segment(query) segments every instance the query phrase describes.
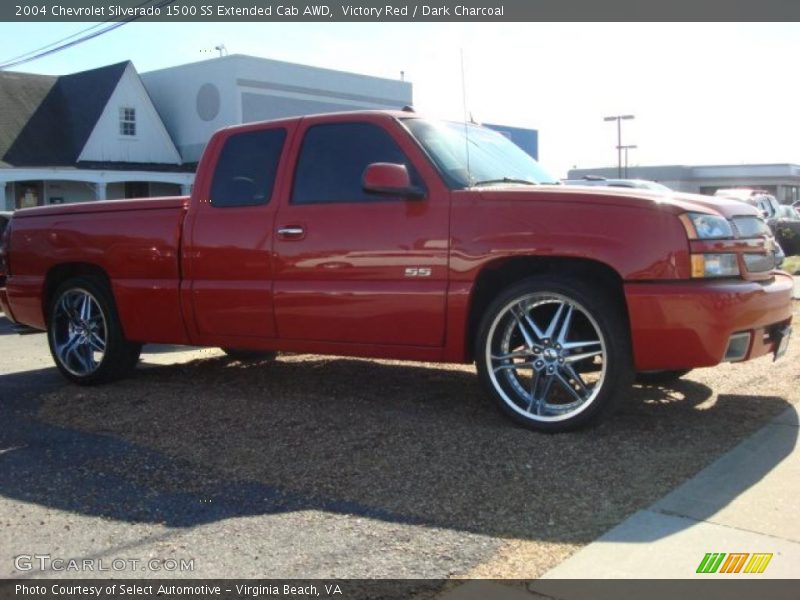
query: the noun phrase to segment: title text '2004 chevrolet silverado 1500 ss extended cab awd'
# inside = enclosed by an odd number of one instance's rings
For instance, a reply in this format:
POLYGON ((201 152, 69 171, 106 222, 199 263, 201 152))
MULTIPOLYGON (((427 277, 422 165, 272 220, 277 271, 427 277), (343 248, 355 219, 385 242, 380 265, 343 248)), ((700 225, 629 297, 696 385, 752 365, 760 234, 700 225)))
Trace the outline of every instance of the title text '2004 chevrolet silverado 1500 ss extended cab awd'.
POLYGON ((191 197, 107 201, 19 210, 5 235, 7 276, 0 300, 11 320, 47 331, 55 364, 70 381, 87 384, 111 381, 132 369, 145 342, 218 346, 232 352, 277 350, 428 361, 476 362, 480 379, 500 408, 519 423, 538 430, 561 431, 595 421, 625 394, 637 371, 669 377, 689 369, 784 352, 790 329, 792 278, 775 269, 773 237, 755 209, 737 201, 642 190, 559 186, 538 164, 501 135, 472 124, 434 122, 408 112, 362 112, 302 117, 227 128, 213 135, 200 162, 191 197))

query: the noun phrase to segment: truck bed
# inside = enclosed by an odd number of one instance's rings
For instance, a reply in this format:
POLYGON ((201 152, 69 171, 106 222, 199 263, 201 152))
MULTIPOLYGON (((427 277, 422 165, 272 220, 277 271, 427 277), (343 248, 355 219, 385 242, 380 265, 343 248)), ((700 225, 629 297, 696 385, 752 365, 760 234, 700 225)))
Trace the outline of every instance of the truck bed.
POLYGON ((110 280, 121 320, 125 325, 125 336, 132 340, 174 342, 185 338, 180 309, 180 250, 181 228, 189 201, 189 197, 173 197, 106 201, 25 209, 15 212, 10 243, 13 253, 7 285, 8 303, 14 307, 12 317, 15 321, 40 329, 45 328, 48 299, 58 281, 69 275, 79 274, 92 269, 110 280))
POLYGON ((181 196, 177 197, 162 197, 115 200, 108 200, 91 202, 67 204, 61 204, 17 210, 14 214, 14 219, 42 216, 101 213, 108 212, 118 213, 122 211, 141 210, 153 210, 188 207, 189 201, 189 196, 181 196))

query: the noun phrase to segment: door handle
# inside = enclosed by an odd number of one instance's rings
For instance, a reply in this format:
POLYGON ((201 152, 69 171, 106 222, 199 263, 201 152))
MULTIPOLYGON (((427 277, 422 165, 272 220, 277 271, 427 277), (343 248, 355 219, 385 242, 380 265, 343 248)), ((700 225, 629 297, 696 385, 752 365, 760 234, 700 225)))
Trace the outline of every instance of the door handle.
POLYGON ((286 226, 278 229, 277 232, 279 236, 283 238, 296 239, 302 238, 304 236, 305 232, 304 228, 300 226, 286 226))

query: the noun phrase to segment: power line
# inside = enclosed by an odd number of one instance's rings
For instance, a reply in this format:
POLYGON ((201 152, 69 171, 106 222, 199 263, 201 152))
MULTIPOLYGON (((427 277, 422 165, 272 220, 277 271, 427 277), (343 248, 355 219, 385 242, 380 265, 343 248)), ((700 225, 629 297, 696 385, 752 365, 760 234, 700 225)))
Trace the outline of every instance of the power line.
POLYGON ((32 56, 2 64, 0 64, 0 70, 5 69, 27 63, 54 54, 95 38, 126 24, 129 21, 122 21, 92 34, 76 40, 72 42, 66 43, 46 51, 41 52, 32 56))
POLYGON ((73 34, 36 49, 24 53, 10 58, 3 62, 2 64, 7 64, 32 55, 39 52, 52 48, 52 47, 65 42, 82 34, 97 28, 108 22, 106 21, 100 22, 92 26, 81 30, 73 34))
MULTIPOLYGON (((12 58, 0 64, 0 70, 20 65, 52 55, 100 36, 140 18, 140 16, 131 16, 115 23, 109 20, 98 24, 37 49, 12 58), (105 28, 91 33, 87 33, 105 24, 107 24, 105 28), (76 39, 71 39, 82 34, 88 34, 76 39)), ((161 8, 174 2, 176 0, 162 0, 153 6, 153 8, 161 8)), ((146 0, 135 7, 140 8, 154 1, 146 0)))

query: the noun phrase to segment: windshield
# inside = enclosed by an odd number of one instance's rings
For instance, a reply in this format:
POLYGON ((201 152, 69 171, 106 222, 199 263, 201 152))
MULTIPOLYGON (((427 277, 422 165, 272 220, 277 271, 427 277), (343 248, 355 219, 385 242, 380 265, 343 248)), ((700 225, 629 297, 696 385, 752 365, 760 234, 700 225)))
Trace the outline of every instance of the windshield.
POLYGON ((531 157, 502 134, 484 127, 463 123, 432 121, 421 119, 405 119, 404 124, 429 154, 442 173, 457 187, 511 183, 530 184, 553 183, 557 181, 531 157))

